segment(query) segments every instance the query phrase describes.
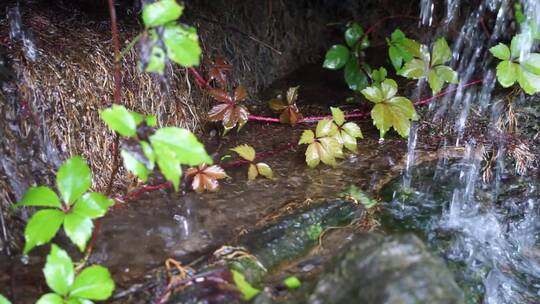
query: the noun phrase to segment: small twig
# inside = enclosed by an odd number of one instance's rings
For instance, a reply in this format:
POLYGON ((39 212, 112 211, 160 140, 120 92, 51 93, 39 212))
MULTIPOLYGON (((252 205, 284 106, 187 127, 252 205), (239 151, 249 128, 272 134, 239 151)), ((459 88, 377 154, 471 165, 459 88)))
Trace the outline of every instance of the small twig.
POLYGON ((122 51, 118 57, 115 56, 115 58, 116 62, 120 62, 123 57, 129 52, 140 39, 141 38, 143 33, 139 33, 137 36, 132 39, 129 43, 122 51))
POLYGON ((195 68, 192 67, 187 70, 194 76, 197 83, 200 87, 204 89, 209 90, 213 89, 210 85, 208 81, 203 78, 200 74, 195 68))

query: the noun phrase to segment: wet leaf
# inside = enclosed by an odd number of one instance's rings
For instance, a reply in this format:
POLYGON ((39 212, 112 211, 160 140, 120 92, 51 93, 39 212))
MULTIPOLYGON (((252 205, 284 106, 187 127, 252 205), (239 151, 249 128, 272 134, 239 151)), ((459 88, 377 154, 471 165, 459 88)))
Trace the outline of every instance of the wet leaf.
POLYGON ((137 125, 135 120, 129 111, 123 106, 117 105, 113 105, 113 106, 104 110, 100 111, 100 115, 101 119, 105 122, 110 129, 125 137, 132 137, 136 136, 136 131, 137 125))
POLYGON ((536 53, 531 53, 520 63, 523 68, 531 73, 538 75, 540 74, 540 54, 536 53))
POLYGON ((519 65, 510 61, 502 61, 497 65, 496 72, 497 80, 504 88, 512 86, 516 82, 519 75, 520 68, 519 65))
POLYGON ((221 121, 226 131, 231 129, 238 125, 239 130, 248 120, 249 112, 245 107, 238 104, 248 96, 246 90, 243 86, 239 86, 235 91, 235 95, 231 97, 225 90, 215 89, 210 90, 210 94, 218 101, 223 103, 213 107, 208 114, 209 121, 221 121))
POLYGON ((124 166, 128 171, 132 173, 139 178, 144 182, 146 182, 148 178, 148 176, 150 172, 149 171, 144 164, 136 159, 132 154, 125 150, 121 150, 121 154, 123 161, 124 166))
POLYGON ((295 276, 291 276, 284 279, 283 284, 289 289, 296 289, 300 288, 301 284, 301 281, 295 276))
POLYGON ((281 123, 294 125, 301 120, 303 117, 298 108, 296 104, 296 101, 298 97, 298 87, 292 87, 288 89, 286 96, 287 96, 287 101, 286 103, 280 99, 273 99, 269 101, 269 105, 271 109, 277 112, 281 112, 280 117, 280 121, 281 123))
POLYGON ((215 80, 221 88, 227 88, 227 74, 232 72, 233 66, 226 63, 224 58, 221 56, 215 56, 214 60, 210 60, 207 62, 208 66, 209 81, 215 80))
POLYGON ((256 164, 256 168, 259 174, 269 179, 273 179, 273 172, 269 165, 266 164, 261 162, 256 164))
POLYGON ((163 25, 170 22, 178 19, 182 14, 183 10, 183 6, 179 5, 175 0, 160 0, 153 3, 147 4, 144 5, 142 15, 143 21, 146 27, 153 27, 163 25))
POLYGON ((345 31, 345 38, 346 42, 349 47, 354 47, 359 40, 364 34, 363 28, 357 23, 353 22, 351 26, 345 31))
POLYGON ((309 130, 304 131, 298 144, 308 144, 305 154, 307 165, 311 168, 318 166, 321 161, 326 164, 334 167, 336 164, 335 158, 342 155, 342 145, 334 137, 338 129, 331 119, 327 121, 319 121, 317 128, 316 135, 325 134, 316 138, 315 139, 313 131, 309 130), (329 131, 331 132, 325 131, 331 129, 335 131, 329 131), (328 121, 330 122, 330 126, 328 125, 328 121))
POLYGON ((48 187, 42 186, 38 186, 36 187, 32 187, 28 189, 21 200, 15 206, 27 206, 46 207, 50 207, 61 208, 61 204, 59 199, 57 195, 53 190, 48 187))
POLYGON ((311 130, 304 130, 298 143, 299 144, 310 144, 314 141, 315 137, 315 135, 313 131, 311 130))
POLYGON ((236 286, 240 291, 242 295, 243 300, 248 301, 255 297, 255 296, 261 292, 257 289, 252 286, 251 285, 245 278, 243 274, 235 270, 229 270, 231 271, 233 275, 233 279, 236 286))
POLYGON ((106 196, 98 192, 91 192, 83 195, 75 204, 73 208, 72 213, 76 213, 84 217, 92 219, 101 217, 105 215, 110 207, 114 205, 114 201, 106 196))
POLYGON ((523 34, 518 34, 513 37, 511 41, 511 47, 510 45, 511 54, 511 58, 519 58, 521 53, 522 49, 526 48, 528 40, 526 36, 523 34))
POLYGON ((374 124, 380 130, 380 138, 384 138, 385 133, 392 127, 403 137, 408 137, 410 126, 410 121, 417 116, 413 105, 411 101, 404 97, 395 97, 387 101, 381 103, 377 103, 372 110, 371 114, 374 124))
POLYGON ((377 70, 373 70, 371 74, 371 77, 374 82, 374 83, 379 84, 383 82, 386 79, 387 75, 387 70, 383 67, 381 67, 377 70))
POLYGON ((163 75, 165 68, 166 58, 166 54, 165 52, 161 47, 157 46, 153 46, 151 50, 150 56, 148 57, 148 61, 145 67, 144 66, 144 71, 150 73, 156 73, 160 75, 163 75))
POLYGON ((212 165, 213 161, 207 153, 203 145, 191 131, 185 129, 173 127, 159 128, 150 138, 150 142, 156 154, 156 158, 159 159, 161 153, 165 150, 173 152, 175 159, 182 164, 185 164, 190 166, 194 166, 205 163, 212 165))
POLYGON ((451 60, 452 56, 452 53, 445 39, 441 37, 441 38, 437 39, 435 43, 434 44, 431 58, 432 58, 431 62, 431 66, 435 66, 443 64, 451 60))
POLYGON ((26 254, 36 246, 42 245, 48 243, 56 234, 63 222, 65 217, 64 213, 58 210, 50 209, 35 212, 26 225, 24 234, 26 242, 24 248, 23 253, 26 254))
POLYGON ((342 45, 334 45, 327 51, 323 65, 324 68, 331 69, 335 70, 344 67, 347 62, 349 58, 349 50, 346 46, 342 45))
POLYGON ((490 52, 497 58, 501 60, 510 60, 510 49, 505 44, 499 43, 499 44, 489 49, 490 52))
POLYGON ((240 155, 243 159, 250 161, 254 161, 255 159, 256 153, 253 147, 249 146, 250 145, 242 144, 244 145, 240 145, 232 149, 230 149, 240 155))
POLYGON ((445 39, 443 38, 438 38, 434 44, 431 57, 428 48, 424 45, 420 45, 420 51, 417 57, 406 63, 402 69, 397 73, 400 75, 412 79, 427 79, 429 85, 434 95, 441 91, 445 83, 457 83, 457 73, 447 66, 442 65, 451 60, 452 54, 450 49, 445 39))
POLYGON ((391 62, 397 72, 400 70, 404 63, 411 61, 415 57, 420 57, 420 44, 413 40, 406 37, 404 33, 397 28, 392 34, 390 40, 386 39, 389 46, 389 55, 391 62))
POLYGON ((320 120, 317 125, 315 134, 317 138, 318 138, 335 135, 337 131, 337 128, 333 122, 333 120, 327 119, 323 119, 325 120, 320 120))
POLYGON ((347 199, 351 199, 358 203, 362 204, 365 208, 369 209, 376 205, 377 201, 373 199, 365 192, 360 189, 354 185, 351 185, 348 190, 340 194, 347 199))
POLYGON ((89 240, 92 234, 93 227, 93 223, 91 219, 85 216, 83 216, 77 213, 71 212, 66 215, 64 221, 64 229, 66 234, 73 243, 76 244, 80 251, 83 252, 86 246, 87 241, 89 240))
POLYGON ((350 89, 355 91, 360 90, 366 87, 369 83, 369 79, 365 72, 361 69, 357 62, 356 58, 352 57, 348 60, 345 66, 344 73, 344 78, 350 89))
POLYGON ((49 293, 40 297, 36 303, 37 304, 64 304, 64 301, 62 297, 54 293, 49 293))
POLYGON ((77 276, 70 292, 70 297, 75 297, 93 300, 106 300, 111 296, 115 286, 110 274, 106 268, 98 265, 94 265, 86 268, 77 276))
POLYGON ((251 163, 248 168, 248 181, 252 181, 255 180, 259 173, 257 169, 256 165, 255 165, 251 163))
POLYGON ((345 121, 345 116, 342 110, 336 107, 330 107, 331 113, 332 113, 333 121, 339 126, 343 125, 345 121))
POLYGON ((168 57, 173 61, 185 67, 190 67, 199 65, 201 52, 201 49, 199 45, 198 36, 195 28, 182 25, 173 24, 165 26, 163 34, 163 41, 166 47, 168 57))
POLYGON ((520 69, 518 73, 518 79, 517 79, 521 87, 527 94, 532 95, 538 92, 540 92, 540 75, 537 75, 530 72, 524 69, 520 69))
POLYGON ((202 164, 197 168, 191 168, 187 170, 186 175, 193 177, 192 183, 192 187, 195 192, 201 193, 206 190, 212 192, 216 192, 219 188, 219 184, 218 180, 227 177, 227 175, 223 169, 219 166, 215 165, 211 166, 207 166, 206 164, 202 164))
POLYGON ((74 269, 72 261, 67 252, 63 250, 54 244, 52 244, 50 253, 47 257, 46 263, 43 270, 47 284, 55 293, 63 296, 67 294, 74 281, 75 275, 74 269))
POLYGON ((172 183, 175 190, 176 191, 180 190, 179 189, 180 178, 182 174, 182 170, 180 166, 180 161, 176 158, 175 153, 171 150, 167 148, 163 147, 164 148, 157 149, 156 150, 157 163, 161 173, 162 173, 166 180, 172 183))

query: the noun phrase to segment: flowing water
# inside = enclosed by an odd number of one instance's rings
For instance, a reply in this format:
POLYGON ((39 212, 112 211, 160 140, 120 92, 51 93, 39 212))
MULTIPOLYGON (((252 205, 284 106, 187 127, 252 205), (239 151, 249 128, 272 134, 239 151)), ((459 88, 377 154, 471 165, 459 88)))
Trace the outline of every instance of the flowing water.
MULTIPOLYGON (((384 226, 390 231, 416 231, 426 239, 433 249, 441 254, 448 261, 467 297, 469 303, 540 303, 540 245, 537 240, 540 235, 540 200, 540 179, 536 176, 527 176, 519 165, 513 166, 507 156, 506 141, 499 136, 495 126, 505 114, 499 105, 501 98, 493 91, 496 84, 493 69, 493 62, 487 49, 500 41, 507 42, 511 37, 507 36, 511 14, 510 1, 485 0, 465 15, 462 28, 453 44, 453 65, 458 70, 461 84, 480 77, 483 81, 482 89, 475 90, 459 90, 429 107, 435 124, 443 119, 454 122, 447 127, 453 128, 455 136, 441 147, 464 147, 464 157, 459 161, 444 159, 405 170, 403 178, 397 179, 381 192, 385 202, 384 226), (474 136, 464 137, 471 113, 490 118, 490 133, 481 139, 474 136), (493 174, 487 177, 483 172, 483 155, 489 147, 493 147, 493 174), (480 23, 486 15, 495 16, 489 33, 480 23)), ((421 0, 421 25, 431 25, 436 9, 445 9, 434 5, 432 0, 421 0)), ((442 35, 447 33, 449 23, 458 19, 459 1, 448 1, 446 21, 437 29, 442 35)), ((527 20, 538 22, 540 13, 538 1, 521 1, 527 20)), ((409 139, 407 160, 414 160, 416 132, 412 127, 409 139)), ((521 57, 527 52, 528 48, 522 52, 521 57)), ((525 97, 519 95, 518 102, 525 97)), ((525 27, 522 32, 528 33, 525 27)))

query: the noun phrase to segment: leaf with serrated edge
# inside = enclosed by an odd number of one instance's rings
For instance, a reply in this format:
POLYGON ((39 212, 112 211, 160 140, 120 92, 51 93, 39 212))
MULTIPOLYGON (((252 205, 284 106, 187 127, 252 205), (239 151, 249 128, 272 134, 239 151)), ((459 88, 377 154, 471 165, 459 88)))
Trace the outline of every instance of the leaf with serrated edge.
POLYGON ((318 137, 333 136, 337 132, 337 128, 331 119, 323 119, 318 122, 315 133, 317 138, 318 137))
POLYGON ((98 265, 94 265, 84 269, 76 278, 70 293, 70 297, 75 297, 93 300, 106 300, 111 296, 115 286, 110 274, 106 268, 98 265))
POLYGON ((314 140, 315 136, 312 130, 304 130, 298 143, 299 144, 311 144, 314 140))
POLYGON ((67 252, 63 250, 54 244, 52 244, 50 253, 47 257, 46 263, 43 269, 43 272, 48 286, 56 293, 63 296, 67 294, 74 281, 75 275, 74 269, 72 261, 67 252))
POLYGON ((398 74, 407 78, 414 79, 419 79, 424 77, 424 73, 426 69, 426 65, 423 60, 418 59, 414 59, 409 62, 407 62, 404 66, 398 73, 398 74))
POLYGON ((458 83, 458 77, 456 72, 449 67, 447 66, 438 66, 434 68, 434 69, 439 77, 440 78, 446 82, 451 83, 458 83))
POLYGON ((497 79, 501 85, 506 88, 512 86, 517 80, 519 75, 520 67, 519 65, 510 61, 502 61, 497 65, 496 72, 497 79))
POLYGON ((64 213, 58 210, 47 209, 35 212, 26 225, 25 230, 25 239, 26 241, 23 253, 26 254, 34 247, 47 243, 55 236, 63 221, 65 216, 64 213))
POLYGON ((432 60, 431 65, 434 66, 443 64, 447 62, 451 59, 452 55, 452 53, 445 39, 441 37, 441 38, 437 39, 435 43, 434 44, 432 54, 432 60))
POLYGON ((143 163, 139 161, 127 151, 125 150, 121 150, 121 156, 123 160, 124 167, 129 171, 139 178, 144 182, 146 182, 149 174, 149 171, 143 163))
POLYGON ((145 4, 143 8, 142 18, 144 23, 146 27, 153 27, 163 25, 179 18, 182 14, 183 10, 183 6, 177 4, 175 0, 160 0, 153 3, 145 4))
POLYGON ((105 215, 110 207, 114 205, 114 201, 106 196, 98 192, 91 192, 83 195, 74 205, 72 212, 92 219, 101 217, 105 215))
POLYGON ((207 153, 203 145, 191 131, 185 129, 172 127, 165 127, 157 130, 150 138, 150 142, 156 154, 160 154, 159 150, 166 149, 172 151, 175 155, 175 157, 180 163, 195 166, 204 163, 211 164, 214 162, 207 153))
POLYGON ((48 187, 42 186, 38 186, 36 187, 32 187, 28 189, 21 200, 15 206, 29 206, 50 207, 61 208, 61 204, 59 199, 56 193, 48 187))
POLYGON ((320 162, 320 159, 317 146, 321 144, 316 142, 315 142, 311 144, 310 144, 307 149, 305 153, 306 161, 307 165, 311 168, 315 168, 320 162))
POLYGON ((439 77, 435 70, 434 71, 433 69, 429 71, 428 76, 428 83, 431 89, 433 94, 437 94, 442 88, 444 84, 444 80, 440 78, 439 77))
POLYGON ((364 89, 361 92, 364 96, 367 99, 372 102, 377 103, 383 101, 384 97, 383 98, 383 94, 380 88, 375 86, 371 86, 364 89))
POLYGON ((186 67, 190 67, 199 65, 202 51, 199 45, 198 36, 195 28, 172 23, 164 27, 163 38, 167 51, 167 54, 170 59, 178 64, 186 67))
POLYGON ((501 60, 509 60, 510 58, 510 50, 507 45, 503 44, 504 43, 499 43, 499 44, 489 49, 490 53, 495 57, 501 60))
POLYGON ((336 107, 330 107, 333 119, 335 123, 339 126, 343 125, 345 121, 345 116, 342 110, 336 107))
POLYGON ((57 172, 56 179, 58 189, 65 203, 71 205, 85 192, 90 188, 92 181, 92 177, 90 169, 84 160, 78 156, 74 156, 66 161, 57 172))
POLYGON ((249 146, 250 145, 243 144, 235 147, 236 148, 230 149, 240 155, 240 157, 244 158, 245 160, 252 161, 255 159, 256 153, 253 147, 249 146))
POLYGON ((64 230, 66 234, 74 244, 76 244, 80 251, 83 252, 86 246, 87 241, 89 240, 92 234, 93 226, 92 220, 88 217, 83 216, 77 213, 71 212, 66 215, 64 221, 64 230))
POLYGON ((110 129, 125 137, 135 137, 136 133, 137 124, 132 114, 123 106, 117 105, 113 105, 113 106, 104 110, 100 111, 100 115, 101 119, 105 122, 110 129))

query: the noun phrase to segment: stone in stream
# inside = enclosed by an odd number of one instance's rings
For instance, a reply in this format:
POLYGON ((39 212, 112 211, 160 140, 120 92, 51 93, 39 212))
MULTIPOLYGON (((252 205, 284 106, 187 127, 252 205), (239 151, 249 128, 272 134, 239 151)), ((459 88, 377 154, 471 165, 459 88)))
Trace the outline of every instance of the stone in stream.
POLYGON ((311 304, 328 304, 332 303, 349 304, 363 303, 414 304, 419 303, 455 304, 464 303, 463 293, 457 285, 451 273, 442 260, 431 255, 421 240, 412 234, 384 236, 373 234, 362 234, 352 241, 328 268, 328 272, 322 275, 307 302, 311 304))
POLYGON ((283 216, 258 228, 239 239, 235 246, 224 246, 214 253, 213 258, 197 269, 197 273, 192 280, 187 280, 182 286, 172 293, 167 303, 238 303, 238 293, 231 276, 226 274, 229 269, 242 273, 247 281, 256 288, 262 289, 264 276, 282 263, 301 257, 318 244, 319 237, 328 228, 345 226, 361 218, 364 208, 350 201, 338 199, 320 202, 295 211, 291 214, 283 216))

